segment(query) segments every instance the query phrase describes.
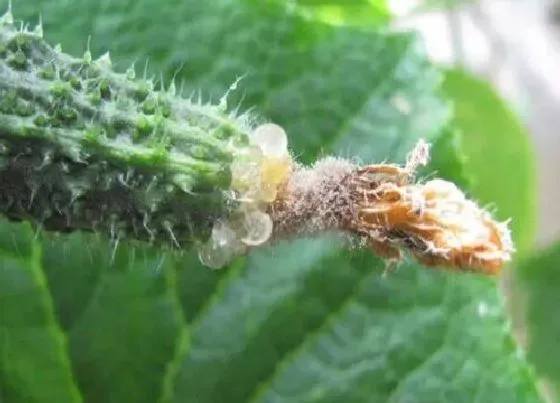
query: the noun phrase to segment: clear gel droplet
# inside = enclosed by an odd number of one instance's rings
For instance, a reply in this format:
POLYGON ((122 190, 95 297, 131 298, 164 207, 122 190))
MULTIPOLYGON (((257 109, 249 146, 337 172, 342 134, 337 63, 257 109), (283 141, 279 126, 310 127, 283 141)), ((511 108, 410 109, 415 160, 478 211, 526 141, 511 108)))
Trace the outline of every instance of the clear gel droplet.
POLYGON ((228 226, 227 223, 219 222, 215 224, 212 230, 212 240, 214 244, 220 248, 227 248, 233 246, 236 240, 236 234, 233 229, 228 226))
POLYGON ((251 142, 259 146, 264 155, 278 158, 283 156, 287 153, 288 141, 287 136, 284 130, 281 126, 269 123, 258 126, 250 136, 251 142))
POLYGON ((254 246, 263 244, 270 238, 273 228, 273 223, 271 217, 267 214, 261 211, 252 211, 246 215, 244 225, 246 232, 246 236, 240 240, 247 245, 254 246))
POLYGON ((254 163, 250 163, 238 161, 234 161, 231 165, 232 187, 241 190, 248 190, 259 186, 260 182, 260 169, 258 165, 254 163))
POLYGON ((203 265, 213 269, 220 269, 227 265, 231 257, 231 253, 229 253, 227 247, 226 249, 222 248, 215 244, 211 241, 210 241, 199 248, 199 259, 203 265))

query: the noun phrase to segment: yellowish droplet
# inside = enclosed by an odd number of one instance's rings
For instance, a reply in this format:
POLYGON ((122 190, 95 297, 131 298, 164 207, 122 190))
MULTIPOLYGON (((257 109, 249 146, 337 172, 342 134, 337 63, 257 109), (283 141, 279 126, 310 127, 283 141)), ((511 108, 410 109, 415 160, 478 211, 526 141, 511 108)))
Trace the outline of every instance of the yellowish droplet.
POLYGON ((269 203, 273 202, 276 198, 278 191, 276 186, 268 184, 265 184, 261 186, 259 197, 262 202, 269 203))
POLYGON ((286 179, 289 174, 291 167, 290 159, 287 157, 282 158, 267 158, 262 161, 260 173, 261 177, 261 182, 267 184, 272 184, 277 185, 282 183, 286 179))

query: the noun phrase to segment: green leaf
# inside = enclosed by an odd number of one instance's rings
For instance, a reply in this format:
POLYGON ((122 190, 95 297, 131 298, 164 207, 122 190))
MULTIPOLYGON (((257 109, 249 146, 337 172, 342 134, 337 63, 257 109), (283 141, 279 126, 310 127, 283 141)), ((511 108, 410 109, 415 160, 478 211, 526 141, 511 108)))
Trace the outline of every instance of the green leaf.
POLYGON ((453 182, 465 192, 469 192, 472 186, 471 177, 468 173, 467 160, 463 152, 460 132, 452 127, 445 127, 441 133, 433 144, 430 152, 431 158, 428 165, 420 170, 419 176, 429 178, 435 176, 453 182))
POLYGON ((201 402, 228 401, 360 402, 381 401, 402 402, 412 399, 416 402, 451 401, 538 402, 533 380, 504 323, 502 302, 493 280, 472 275, 456 275, 427 270, 408 263, 387 278, 382 277, 383 264, 366 253, 346 254, 334 245, 331 238, 283 244, 271 251, 263 251, 250 257, 247 266, 230 271, 203 313, 192 324, 192 341, 176 382, 175 403, 196 397, 201 402))
POLYGON ((107 240, 88 235, 45 239, 45 255, 43 260, 47 277, 53 293, 59 319, 68 336, 70 356, 77 381, 86 402, 156 402, 165 392, 165 375, 177 349, 186 341, 187 334, 175 288, 174 266, 171 257, 146 248, 122 246, 114 253, 107 240))
POLYGON ((35 241, 29 226, 10 224, 1 219, 0 224, 0 402, 22 402, 69 403, 82 401, 78 390, 74 382, 66 352, 66 340, 54 317, 50 295, 44 275, 41 270, 41 249, 35 241))
MULTIPOLYGON (((478 276, 430 270, 408 262, 387 277, 382 277, 383 263, 368 252, 345 251, 335 238, 289 241, 240 259, 220 273, 200 267, 194 252, 171 256, 121 243, 111 264, 112 249, 106 240, 85 236, 46 240, 44 266, 60 323, 70 339, 69 355, 76 379, 86 402, 313 402, 466 402, 479 401, 532 403, 540 401, 532 374, 513 341, 495 280, 478 276)), ((255 108, 255 112, 286 127, 294 154, 308 162, 327 152, 371 162, 401 162, 420 137, 435 141, 450 114, 438 92, 441 74, 430 64, 416 35, 328 24, 307 20, 275 2, 168 0, 164 8, 160 0, 110 2, 82 1, 78 13, 75 4, 43 0, 18 4, 18 17, 28 18, 40 8, 48 38, 74 53, 82 52, 87 36, 92 33, 91 49, 96 55, 110 47, 112 58, 123 66, 148 55, 153 69, 184 82, 185 92, 202 90, 202 99, 218 100, 238 76, 246 75, 229 99, 230 107, 255 108)), ((439 161, 458 159, 450 145, 439 161)))
POLYGON ((462 132, 461 149, 467 160, 468 174, 472 179, 471 193, 481 204, 492 206, 500 220, 512 219, 511 226, 517 251, 521 255, 529 251, 533 244, 536 226, 536 165, 534 152, 528 132, 519 119, 510 109, 506 103, 494 90, 490 84, 459 69, 446 70, 443 88, 446 95, 453 103, 455 111, 453 126, 462 132))
POLYGON ((391 18, 391 13, 388 4, 383 0, 292 0, 291 4, 297 8, 302 14, 316 18, 327 23, 342 24, 361 25, 370 27, 387 24, 391 18))
POLYGON ((538 375, 547 380, 556 390, 556 395, 560 397, 560 317, 556 312, 560 303, 560 241, 544 250, 538 252, 519 263, 518 269, 516 273, 521 295, 524 295, 526 331, 528 342, 528 357, 535 365, 538 375))

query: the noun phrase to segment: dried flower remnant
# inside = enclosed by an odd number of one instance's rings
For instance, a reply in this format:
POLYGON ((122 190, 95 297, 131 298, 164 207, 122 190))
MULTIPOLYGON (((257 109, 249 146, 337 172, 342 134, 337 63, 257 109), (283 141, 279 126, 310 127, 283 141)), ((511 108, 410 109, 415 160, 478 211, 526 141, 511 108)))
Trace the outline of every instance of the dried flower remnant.
POLYGON ((489 213, 467 198, 453 183, 438 179, 430 180, 424 183, 413 183, 415 167, 428 162, 427 145, 422 141, 410 155, 405 168, 389 165, 374 165, 359 169, 352 179, 352 186, 356 194, 361 194, 357 201, 357 219, 352 222, 350 230, 362 235, 373 251, 382 257, 399 261, 403 256, 401 250, 406 249, 421 263, 426 266, 473 271, 491 275, 498 274, 504 263, 510 260, 513 247, 507 222, 502 223, 494 221, 489 213))
POLYGON ((232 164, 232 187, 236 198, 241 204, 237 214, 216 223, 210 241, 200 249, 200 258, 207 266, 220 269, 236 256, 246 253, 251 249, 283 239, 311 236, 333 230, 352 235, 392 266, 404 258, 404 250, 426 266, 472 271, 496 275, 514 252, 507 224, 494 221, 489 213, 472 202, 452 183, 439 179, 424 182, 416 181, 415 170, 429 161, 429 145, 421 140, 408 156, 405 166, 382 164, 360 167, 342 158, 328 157, 318 160, 313 166, 304 166, 293 161, 288 151, 287 137, 281 126, 266 124, 256 128, 250 137, 252 148, 232 164))
POLYGON ((240 204, 235 213, 215 222, 210 239, 199 250, 200 259, 206 265, 216 269, 225 267, 234 257, 248 253, 252 249, 283 239, 291 239, 334 231, 349 235, 371 249, 374 254, 386 260, 390 268, 403 259, 405 251, 424 265, 428 266, 491 274, 497 274, 504 263, 509 260, 513 249, 507 224, 495 222, 489 213, 472 202, 452 183, 439 179, 422 182, 415 179, 416 168, 429 163, 429 145, 421 140, 410 153, 404 166, 393 164, 379 164, 362 167, 342 158, 324 157, 311 166, 305 166, 293 161, 288 149, 287 135, 280 126, 268 123, 257 127, 249 136, 250 146, 243 152, 239 152, 231 166, 232 178, 232 198, 240 204))
POLYGON ((421 140, 409 155, 405 166, 383 164, 358 167, 345 160, 329 157, 321 160, 311 167, 295 166, 290 177, 280 189, 278 197, 270 208, 274 224, 273 239, 286 238, 323 232, 329 230, 339 230, 356 236, 378 256, 387 260, 391 265, 403 259, 405 249, 421 263, 427 266, 478 272, 493 275, 498 273, 505 262, 510 259, 513 248, 507 223, 495 222, 489 213, 472 202, 452 183, 439 179, 430 180, 423 183, 415 181, 415 172, 418 166, 427 164, 429 160, 429 145, 421 140))

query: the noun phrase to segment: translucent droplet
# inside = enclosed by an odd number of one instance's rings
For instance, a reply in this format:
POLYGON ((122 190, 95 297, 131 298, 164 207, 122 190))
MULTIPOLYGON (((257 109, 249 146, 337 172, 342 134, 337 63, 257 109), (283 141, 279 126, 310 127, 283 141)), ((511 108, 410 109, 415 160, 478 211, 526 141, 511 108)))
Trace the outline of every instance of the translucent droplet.
POLYGON ((278 125, 269 123, 258 126, 250 136, 251 142, 259 146, 264 154, 271 157, 282 157, 287 153, 288 139, 284 129, 278 125))
POLYGON ((220 223, 216 223, 212 230, 212 235, 211 237, 214 244, 221 248, 235 249, 233 247, 236 242, 236 234, 234 230, 230 226, 223 222, 218 222, 220 223))
POLYGON ((232 256, 227 249, 220 248, 211 241, 203 245, 199 250, 199 259, 202 264, 213 269, 220 269, 227 265, 230 260, 232 256))
POLYGON ((244 225, 246 232, 246 236, 240 240, 247 245, 254 246, 263 244, 270 238, 273 228, 273 223, 271 217, 267 214, 261 211, 252 211, 246 215, 244 225))
POLYGON ((239 190, 247 190, 259 187, 260 181, 260 170, 258 164, 253 162, 249 163, 240 161, 234 161, 230 166, 232 178, 232 187, 239 190))

